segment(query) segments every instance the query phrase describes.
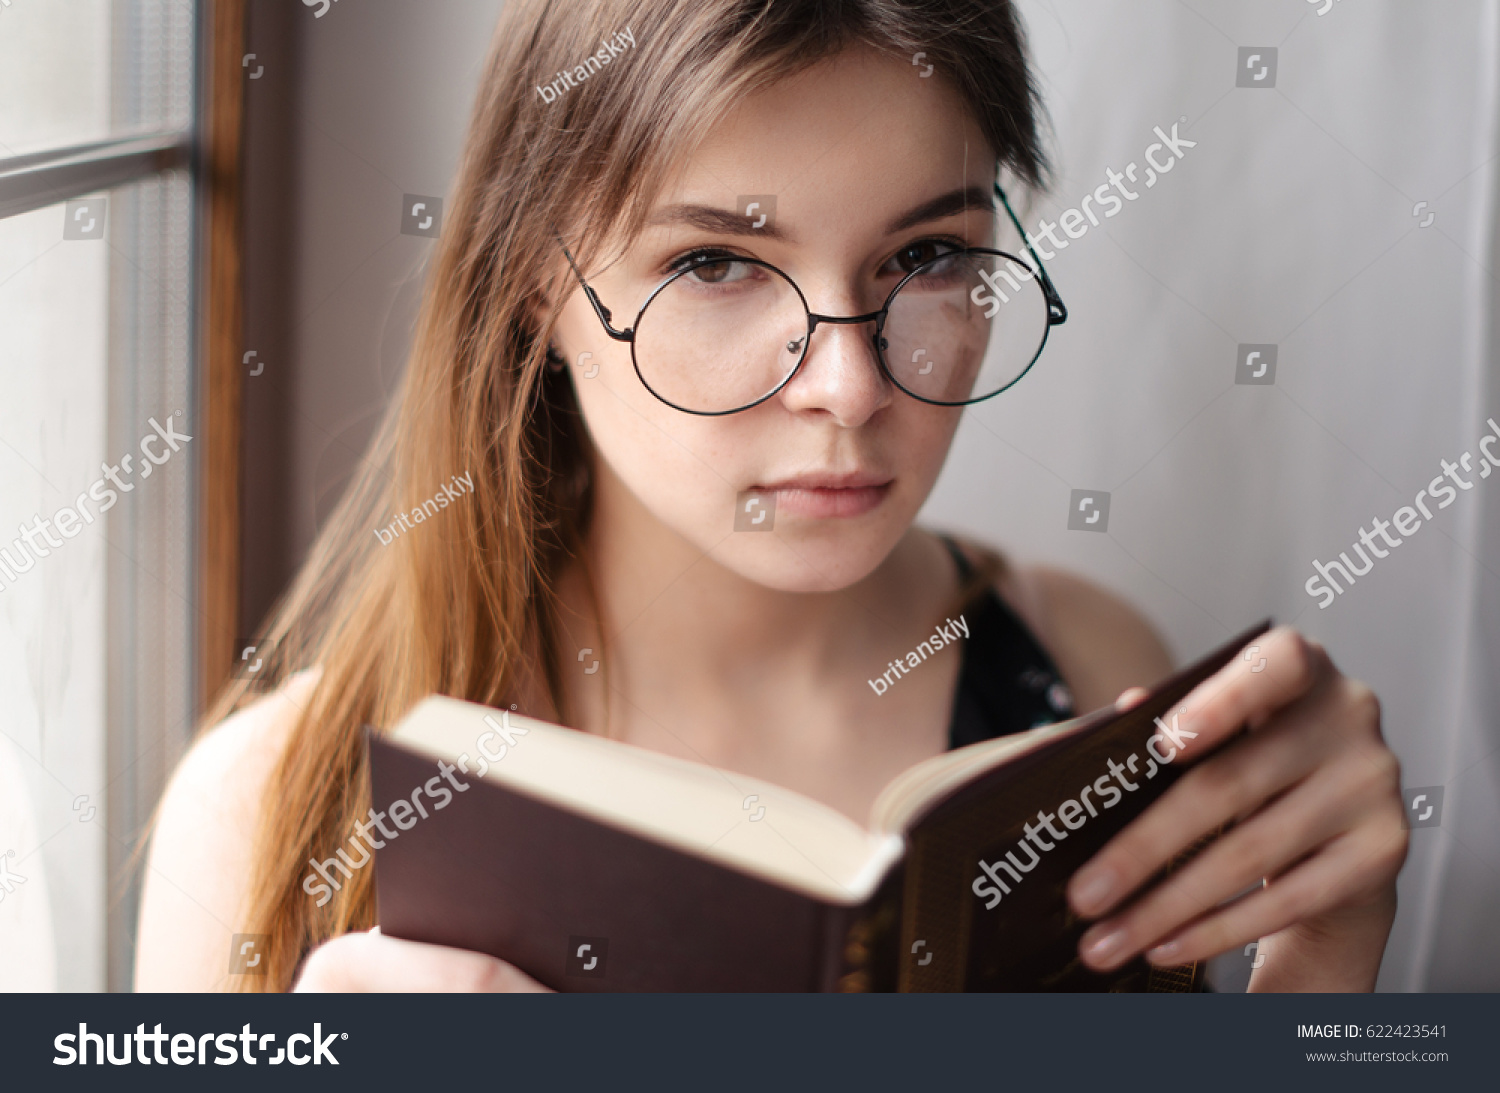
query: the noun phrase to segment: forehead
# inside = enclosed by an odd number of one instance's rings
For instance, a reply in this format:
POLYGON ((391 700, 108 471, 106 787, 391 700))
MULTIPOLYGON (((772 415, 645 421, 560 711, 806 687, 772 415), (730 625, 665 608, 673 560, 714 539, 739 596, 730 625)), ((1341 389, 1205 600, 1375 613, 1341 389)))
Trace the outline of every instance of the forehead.
POLYGON ((923 77, 926 68, 861 45, 853 47, 743 99, 681 165, 654 204, 693 201, 734 209, 745 195, 774 195, 778 213, 808 225, 834 226, 874 219, 884 223, 892 213, 909 208, 941 191, 994 178, 995 156, 959 93, 936 73, 923 77))

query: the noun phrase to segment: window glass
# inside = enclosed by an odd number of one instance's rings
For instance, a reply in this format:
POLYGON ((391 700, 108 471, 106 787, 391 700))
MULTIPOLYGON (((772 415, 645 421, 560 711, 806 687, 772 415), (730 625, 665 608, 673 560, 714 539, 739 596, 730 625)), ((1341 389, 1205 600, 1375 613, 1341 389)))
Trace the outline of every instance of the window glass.
POLYGON ((193 9, 190 0, 139 0, 124 3, 99 0, 0 0, 0 156, 21 155, 138 133, 185 128, 189 124, 193 9))
MULTIPOLYGON (((0 220, 0 677, 0 989, 129 990, 136 902, 133 851, 165 780, 191 730, 192 491, 197 453, 190 347, 192 185, 185 171, 173 171, 0 220)), ((0 0, 0 156, 34 154, 116 135, 181 129, 191 113, 192 8, 181 0, 109 4, 80 0, 0 0)))

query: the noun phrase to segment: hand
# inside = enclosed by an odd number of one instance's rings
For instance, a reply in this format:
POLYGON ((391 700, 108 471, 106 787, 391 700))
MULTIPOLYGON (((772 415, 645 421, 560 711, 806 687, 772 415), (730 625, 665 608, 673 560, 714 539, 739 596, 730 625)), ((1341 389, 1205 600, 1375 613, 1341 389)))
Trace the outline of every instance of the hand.
MULTIPOLYGON (((1248 724, 1248 734, 1196 765, 1074 875, 1067 891, 1072 908, 1085 917, 1111 916, 1090 928, 1080 940, 1080 956, 1089 967, 1108 971, 1147 949, 1147 960, 1156 965, 1187 964, 1258 940, 1266 961, 1252 973, 1251 990, 1372 990, 1396 906, 1395 879, 1407 853, 1408 835, 1399 788, 1399 764, 1380 736, 1380 705, 1368 686, 1340 675, 1321 646, 1282 626, 1256 639, 1257 652, 1238 658, 1195 689, 1164 720, 1186 741, 1172 762, 1193 761, 1248 724), (1236 825, 1201 853, 1126 907, 1123 902, 1178 853, 1229 819, 1236 825), (1265 879, 1267 884, 1222 907, 1221 905, 1265 879)), ((1117 704, 1132 706, 1143 693, 1132 689, 1117 704)))
POLYGON ((420 992, 509 993, 547 992, 548 989, 509 963, 481 953, 381 936, 378 926, 367 932, 349 933, 323 943, 309 955, 293 992, 420 992))

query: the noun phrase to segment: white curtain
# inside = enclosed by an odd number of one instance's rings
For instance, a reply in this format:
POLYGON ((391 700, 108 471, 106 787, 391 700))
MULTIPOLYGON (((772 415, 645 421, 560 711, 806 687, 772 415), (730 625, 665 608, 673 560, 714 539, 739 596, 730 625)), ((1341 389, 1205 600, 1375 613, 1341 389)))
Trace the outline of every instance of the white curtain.
MULTIPOLYGON (((1071 312, 1031 374, 996 400, 968 413, 924 521, 971 532, 1028 560, 1053 562, 1086 573, 1140 605, 1184 660, 1267 614, 1324 642, 1343 670, 1370 683, 1384 702, 1385 732, 1402 761, 1405 786, 1444 788, 1440 825, 1415 829, 1380 987, 1387 990, 1500 989, 1500 716, 1500 474, 1473 483, 1323 609, 1304 590, 1314 562, 1336 560, 1376 518, 1388 520, 1466 451, 1473 461, 1486 418, 1500 419, 1495 334, 1498 1, 1305 0, 1019 0, 1057 136, 1055 192, 1024 215, 1053 222, 1134 161, 1138 196, 1073 240, 1047 264, 1071 312), (1110 493, 1105 533, 1066 530, 1073 490, 1110 493), (1240 346, 1276 346, 1274 383, 1236 384, 1240 346), (1176 124, 1187 141, 1169 172, 1145 188, 1147 150, 1176 124)), ((371 263, 361 241, 386 237, 397 195, 446 192, 498 0, 459 5, 363 4, 318 22, 303 44, 298 293, 319 304, 301 318, 294 355, 321 381, 307 386, 292 440, 298 468, 312 467, 351 404, 380 404, 387 391, 371 361, 402 359, 398 338, 369 317, 389 310, 390 288, 424 253, 409 236, 371 263)), ((298 471, 298 496, 316 496, 310 472, 298 471)))
POLYGON ((9 737, 0 732, 0 992, 56 990, 53 912, 49 897, 44 856, 36 850, 42 844, 26 783, 23 763, 9 737))
POLYGON ((1496 300, 1497 0, 1421 5, 1397 2, 1022 1, 1021 5, 1055 132, 1057 182, 1023 219, 1052 221, 1134 161, 1136 197, 1097 224, 1068 219, 1079 235, 1047 265, 1071 313, 1032 372, 1011 391, 969 413, 924 520, 969 531, 1025 559, 1069 566, 1124 594, 1147 613, 1183 661, 1267 614, 1322 641, 1345 673, 1367 680, 1383 701, 1385 735, 1402 760, 1404 787, 1443 789, 1438 825, 1417 827, 1399 885, 1400 909, 1378 985, 1388 991, 1500 989, 1500 692, 1500 473, 1481 480, 1478 441, 1500 414, 1500 358, 1492 321, 1496 300), (1348 554, 1375 517, 1388 521, 1461 456, 1455 475, 1473 487, 1423 499, 1433 515, 1379 558, 1332 600, 1305 592, 1314 564, 1348 554), (1075 489, 1110 493, 1105 533, 1067 529, 1075 489), (1189 146, 1147 187, 1146 154, 1175 124, 1189 146))

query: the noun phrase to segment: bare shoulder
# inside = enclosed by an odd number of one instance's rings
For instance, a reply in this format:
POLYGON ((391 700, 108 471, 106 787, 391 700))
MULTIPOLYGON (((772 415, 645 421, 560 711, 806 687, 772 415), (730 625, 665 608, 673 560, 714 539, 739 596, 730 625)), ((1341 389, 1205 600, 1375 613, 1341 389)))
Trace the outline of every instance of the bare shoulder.
POLYGON ((1046 566, 1027 566, 1014 569, 1014 581, 1030 586, 1044 640, 1078 699, 1080 709, 1091 709, 1113 701, 1125 688, 1152 685, 1172 670, 1171 657, 1159 635, 1141 613, 1122 598, 1099 585, 1073 573, 1046 566))
POLYGON ((145 874, 137 941, 135 978, 137 991, 207 991, 227 988, 232 934, 250 932, 242 922, 260 806, 275 766, 318 680, 316 669, 295 675, 280 689, 249 705, 202 734, 179 763, 159 805, 145 874))
MULTIPOLYGON (((1127 687, 1152 685, 1171 671, 1172 661, 1164 643, 1145 617, 1124 599, 1082 576, 1049 566, 1009 563, 996 584, 996 591, 1021 618, 1052 657, 1074 695, 1080 713, 1113 702, 1127 687)), ((959 543, 969 553, 973 544, 959 543)))

